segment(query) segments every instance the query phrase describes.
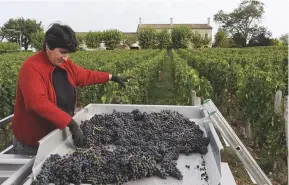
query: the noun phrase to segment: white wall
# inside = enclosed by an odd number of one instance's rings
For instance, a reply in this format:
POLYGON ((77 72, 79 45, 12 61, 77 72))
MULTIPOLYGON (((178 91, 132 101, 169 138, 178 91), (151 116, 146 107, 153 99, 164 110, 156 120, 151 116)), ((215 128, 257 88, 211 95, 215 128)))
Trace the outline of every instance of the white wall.
POLYGON ((212 29, 192 29, 193 33, 195 31, 203 35, 208 34, 208 37, 212 38, 212 29))

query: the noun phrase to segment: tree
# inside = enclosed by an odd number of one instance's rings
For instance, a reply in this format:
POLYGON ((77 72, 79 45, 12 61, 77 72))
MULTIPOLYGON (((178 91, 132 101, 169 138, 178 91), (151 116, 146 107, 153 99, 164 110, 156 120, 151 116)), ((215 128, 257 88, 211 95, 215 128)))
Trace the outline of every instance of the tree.
POLYGON ((214 16, 214 21, 220 24, 221 24, 222 28, 236 38, 237 38, 242 41, 241 43, 237 43, 237 45, 244 45, 243 42, 244 40, 246 44, 251 38, 254 35, 260 30, 259 25, 261 19, 264 12, 264 5, 263 3, 256 0, 244 0, 234 11, 230 13, 226 13, 222 10, 221 10, 216 14, 214 16))
POLYGON ((85 40, 85 36, 77 34, 76 33, 76 37, 78 44, 77 49, 79 50, 83 45, 85 40))
POLYGON ((105 43, 105 45, 108 50, 112 50, 116 48, 120 43, 123 39, 123 34, 119 30, 113 29, 109 29, 111 30, 105 30, 102 35, 103 40, 105 43))
POLYGON ((171 44, 171 37, 169 31, 166 29, 162 30, 161 31, 156 33, 157 43, 159 49, 167 49, 171 44))
POLYGON ((192 33, 189 27, 184 25, 180 25, 180 26, 173 27, 172 32, 171 30, 172 43, 174 48, 187 48, 190 42, 191 37, 192 33))
MULTIPOLYGON (((17 30, 18 29, 4 28, 2 26, 1 30, 2 28, 0 35, 1 33, 1 42, 3 39, 7 39, 10 43, 11 42, 18 44, 20 47, 20 43, 21 39, 20 40, 21 35, 21 31, 17 30)), ((21 44, 21 48, 23 45, 24 44, 21 44)))
POLYGON ((0 28, 0 42, 2 42, 3 41, 5 37, 5 32, 4 34, 3 28, 0 28))
POLYGON ((12 18, 5 22, 2 28, 2 35, 4 34, 6 39, 10 42, 13 42, 20 43, 21 40, 21 46, 25 48, 25 50, 27 50, 29 46, 30 44, 31 46, 31 36, 32 34, 37 32, 38 31, 43 31, 43 29, 41 25, 41 20, 38 24, 36 20, 32 19, 17 18, 15 19, 12 18))
POLYGON ((194 48, 196 48, 207 47, 209 44, 211 40, 212 39, 207 36, 209 35, 203 35, 197 32, 193 32, 192 34, 191 32, 191 41, 192 43, 194 48))
POLYGON ((272 34, 264 28, 258 30, 256 35, 253 35, 251 39, 249 41, 248 46, 269 46, 273 44, 270 38, 272 34))
POLYGON ((35 49, 39 51, 40 50, 43 48, 43 45, 45 34, 43 31, 38 31, 35 33, 31 34, 31 46, 35 48, 35 49))
POLYGON ((85 42, 88 48, 99 48, 100 44, 102 41, 102 32, 98 31, 94 32, 90 31, 85 37, 85 42))
POLYGON ((139 45, 140 45, 142 49, 149 49, 149 48, 153 49, 157 48, 157 43, 156 30, 152 28, 145 28, 141 30, 138 35, 139 45))
POLYGON ((0 51, 3 50, 19 50, 19 45, 15 43, 9 42, 0 42, 0 51))
POLYGON ((245 38, 244 38, 242 34, 238 33, 235 33, 232 37, 231 42, 232 40, 232 46, 235 47, 239 48, 244 47, 248 46, 247 45, 246 42, 247 42, 245 38))
POLYGON ((281 35, 280 39, 279 37, 280 41, 284 44, 282 45, 288 46, 288 39, 289 33, 288 33, 281 35))
POLYGON ((271 38, 270 40, 270 44, 268 45, 273 46, 282 46, 283 44, 281 41, 275 38, 271 38))
POLYGON ((138 41, 137 36, 136 34, 128 34, 124 35, 123 39, 123 43, 127 44, 128 46, 132 46, 131 45, 136 43, 138 41))
POLYGON ((217 33, 216 32, 214 39, 215 37, 214 41, 215 39, 213 46, 213 47, 228 48, 230 47, 230 41, 228 33, 225 33, 227 32, 223 29, 219 29, 217 33))

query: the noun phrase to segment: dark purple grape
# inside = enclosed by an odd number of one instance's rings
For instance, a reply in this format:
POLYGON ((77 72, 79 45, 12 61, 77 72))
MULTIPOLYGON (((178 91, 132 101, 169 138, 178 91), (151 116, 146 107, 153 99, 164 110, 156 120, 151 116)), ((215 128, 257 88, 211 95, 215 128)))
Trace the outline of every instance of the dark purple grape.
POLYGON ((37 178, 32 184, 35 185, 39 184, 44 185, 51 183, 62 185, 87 183, 92 184, 122 184, 125 182, 135 180, 146 177, 155 176, 162 178, 170 176, 180 180, 184 177, 177 167, 175 162, 181 153, 186 154, 197 153, 206 154, 210 140, 204 136, 203 131, 193 122, 179 113, 175 111, 164 110, 158 113, 154 112, 150 113, 140 112, 137 108, 131 112, 122 112, 114 111, 110 114, 96 114, 92 118, 81 123, 81 128, 84 133, 84 148, 77 148, 73 154, 62 157, 57 154, 51 155, 43 164, 42 169, 37 178), (103 146, 108 144, 116 145, 115 149, 103 146), (161 167, 156 167, 158 163, 161 167))

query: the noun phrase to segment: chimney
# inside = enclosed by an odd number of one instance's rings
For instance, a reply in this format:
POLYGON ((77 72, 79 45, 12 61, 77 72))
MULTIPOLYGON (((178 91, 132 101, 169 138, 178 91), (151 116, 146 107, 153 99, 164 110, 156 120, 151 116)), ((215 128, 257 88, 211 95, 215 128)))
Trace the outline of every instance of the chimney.
POLYGON ((208 22, 207 23, 210 27, 210 18, 207 18, 208 22))
POLYGON ((173 23, 173 18, 170 18, 170 24, 172 27, 173 23))
POLYGON ((139 20, 139 24, 141 24, 141 22, 142 18, 140 16, 139 20))

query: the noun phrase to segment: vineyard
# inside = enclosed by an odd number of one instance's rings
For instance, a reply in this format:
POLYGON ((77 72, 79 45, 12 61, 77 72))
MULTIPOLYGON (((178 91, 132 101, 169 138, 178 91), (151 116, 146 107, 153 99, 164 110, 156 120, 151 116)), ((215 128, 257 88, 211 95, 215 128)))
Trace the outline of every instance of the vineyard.
MULTIPOLYGON (((232 126, 237 129, 246 129, 241 138, 245 137, 245 145, 251 148, 252 153, 261 167, 266 173, 287 168, 286 163, 286 147, 284 110, 282 100, 288 93, 288 47, 255 47, 253 48, 233 49, 197 49, 161 50, 153 49, 129 51, 97 51, 93 52, 79 51, 71 55, 71 59, 77 64, 87 69, 105 71, 122 76, 131 76, 132 78, 128 83, 126 89, 122 89, 118 84, 110 82, 104 85, 94 85, 86 87, 78 87, 78 107, 83 107, 90 103, 105 103, 156 104, 191 105, 191 91, 195 90, 197 94, 202 100, 211 98, 215 103, 232 126), (275 95, 277 91, 280 95, 279 100, 280 106, 275 105, 275 95)), ((0 119, 13 113, 13 109, 18 72, 23 62, 32 53, 7 53, 0 55, 0 119)), ((0 131, 0 150, 10 144, 11 138, 10 125, 3 125, 0 131)), ((273 180, 281 184, 288 180, 280 178, 275 175, 273 180)))

